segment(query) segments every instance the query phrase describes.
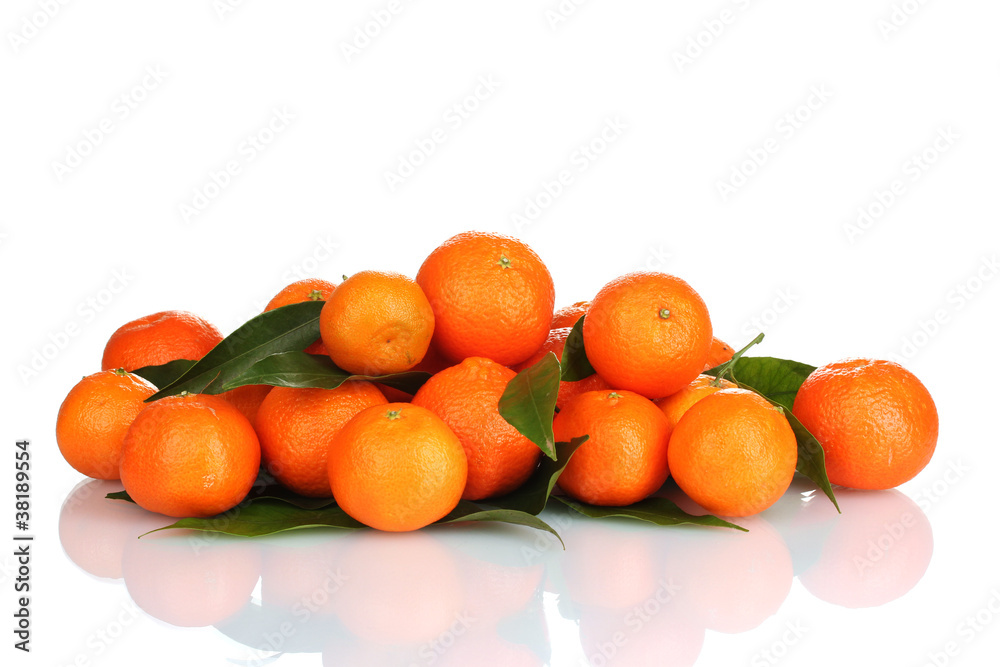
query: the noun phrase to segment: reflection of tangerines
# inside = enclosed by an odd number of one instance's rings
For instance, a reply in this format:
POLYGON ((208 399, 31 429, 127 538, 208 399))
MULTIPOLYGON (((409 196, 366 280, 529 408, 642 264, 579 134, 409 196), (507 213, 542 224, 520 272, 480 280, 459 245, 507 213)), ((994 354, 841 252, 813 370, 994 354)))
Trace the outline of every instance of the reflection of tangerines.
POLYGON ((834 516, 835 526, 823 546, 820 560, 800 577, 802 584, 815 596, 827 602, 850 608, 863 608, 879 606, 901 597, 914 587, 923 576, 931 560, 933 549, 933 537, 930 523, 917 504, 897 490, 871 491, 843 489, 837 491, 837 499, 843 513, 839 517, 828 502, 824 508, 825 514, 834 516))
POLYGON ((591 665, 605 665, 609 667, 689 667, 696 663, 704 642, 705 628, 687 615, 680 613, 666 583, 658 591, 625 613, 593 608, 582 609, 579 625, 582 648, 591 665))
POLYGON ((108 500, 106 494, 121 491, 121 483, 98 480, 85 480, 76 486, 63 503, 59 518, 59 540, 68 557, 79 567, 94 576, 104 578, 117 579, 122 577, 122 557, 126 544, 136 540, 139 536, 164 524, 162 517, 146 512, 132 503, 108 500))
POLYGON ((121 464, 122 483, 132 499, 144 509, 175 517, 208 517, 227 511, 243 500, 256 480, 260 461, 260 449, 256 433, 244 415, 224 399, 214 396, 183 393, 155 401, 140 413, 126 434, 121 464))
POLYGON ((483 232, 466 232, 452 237, 432 252, 423 263, 416 278, 433 306, 435 317, 434 342, 446 358, 457 361, 473 356, 486 357, 507 366, 519 363, 535 352, 544 342, 552 320, 554 301, 554 288, 551 275, 539 257, 524 243, 514 238, 483 232))
POLYGON ((854 358, 832 363, 817 369, 805 379, 795 399, 793 412, 822 445, 826 456, 826 470, 831 483, 853 488, 877 490, 893 488, 913 478, 925 467, 932 457, 938 437, 938 414, 932 398, 920 380, 900 365, 889 361, 854 358))
POLYGON ((341 570, 339 560, 345 541, 328 533, 307 531, 297 531, 295 535, 288 534, 282 541, 266 544, 262 552, 261 597, 263 606, 296 613, 325 614, 333 613, 333 600, 343 584, 344 574, 341 570))
POLYGON ((220 397, 226 400, 239 410, 249 420, 251 424, 255 423, 257 413, 261 404, 272 388, 270 385, 245 385, 219 394, 220 397))
POLYGON ((334 435, 353 417, 367 407, 387 404, 386 399, 371 382, 344 382, 336 389, 274 387, 261 404, 255 426, 260 440, 262 462, 267 470, 282 484, 300 495, 315 497, 332 497, 327 466, 327 453, 334 435))
POLYGON ((121 368, 130 371, 147 366, 161 365, 177 359, 199 360, 222 340, 222 335, 212 324, 192 313, 174 310, 155 313, 127 323, 115 331, 109 339, 105 348, 102 363, 102 370, 121 368))
POLYGON ((684 281, 667 273, 639 272, 622 276, 605 285, 595 297, 583 325, 585 344, 588 357, 595 370, 614 387, 630 390, 652 399, 668 396, 691 382, 704 368, 712 343, 712 327, 707 307, 702 298, 684 281))
POLYGON ((566 327, 573 328, 579 319, 587 313, 591 305, 591 301, 581 301, 559 309, 554 313, 550 329, 556 329, 566 327))
POLYGON ((589 435, 589 439, 573 455, 559 479, 559 486, 572 497, 590 504, 619 506, 632 504, 645 498, 662 486, 668 477, 668 441, 670 437, 670 425, 663 413, 648 399, 629 391, 592 391, 580 395, 571 400, 553 421, 556 441, 568 441, 578 436, 589 435))
POLYGON ((405 531, 416 530, 445 516, 458 504, 466 482, 468 465, 462 444, 446 423, 426 408, 406 403, 394 403, 366 408, 350 420, 332 439, 328 454, 328 468, 331 488, 338 505, 353 518, 369 526, 386 531, 405 531))
POLYGON ((68 463, 78 471, 90 477, 111 480, 119 479, 119 466, 125 435, 132 422, 145 406, 144 400, 156 393, 156 387, 138 376, 120 369, 102 371, 85 377, 73 387, 61 405, 56 422, 56 440, 61 453, 68 463))
MULTIPOLYGON (((308 278, 291 283, 280 290, 266 305, 264 313, 283 306, 310 301, 323 301, 327 300, 336 287, 333 283, 317 278, 308 278)), ((328 354, 320 338, 308 346, 304 351, 311 354, 328 354)))
POLYGON ((138 607, 153 617, 176 626, 187 627, 204 627, 218 623, 233 615, 248 603, 260 577, 261 569, 259 546, 247 541, 218 538, 178 538, 171 536, 159 537, 162 533, 130 541, 123 556, 123 575, 128 592, 138 607))
POLYGON ((343 582, 332 603, 341 621, 355 636, 364 641, 385 644, 423 643, 438 637, 450 627, 465 608, 463 590, 453 554, 425 532, 394 534, 366 531, 350 535, 338 560, 343 582))
POLYGON ((734 349, 717 337, 713 337, 709 355, 703 370, 714 368, 731 360, 735 353, 734 349))
MULTIPOLYGON (((585 392, 611 389, 611 386, 596 373, 588 377, 574 382, 564 381, 560 382, 557 404, 557 408, 561 410, 573 397, 585 392)), ((533 365, 539 361, 549 352, 553 352, 561 363, 567 338, 572 330, 570 326, 551 330, 545 342, 539 350, 527 360, 515 366, 514 370, 519 372, 533 365)))
POLYGON ((562 570, 568 594, 573 601, 582 606, 611 610, 624 610, 642 602, 654 593, 661 577, 657 564, 656 542, 652 532, 614 522, 598 521, 574 516, 571 524, 561 531, 566 544, 566 551, 562 559, 562 570))
POLYGON ((470 356, 459 364, 438 373, 428 380, 413 398, 412 404, 426 408, 442 419, 458 437, 461 442, 468 460, 467 480, 462 497, 468 500, 477 500, 509 493, 521 486, 533 472, 541 454, 541 450, 506 421, 498 412, 498 403, 509 381, 515 377, 515 372, 489 359, 470 356))
POLYGON ((655 402, 665 414, 674 428, 683 414, 692 406, 704 397, 723 389, 738 388, 732 381, 700 374, 695 380, 677 392, 655 402))
POLYGON ((759 513, 776 502, 791 485, 797 461, 797 444, 795 436, 782 410, 754 392, 741 389, 725 389, 709 395, 696 403, 681 417, 671 437, 669 452, 670 469, 676 482, 685 493, 710 512, 727 516, 747 516, 759 513))
POLYGON ((790 591, 794 576, 792 562, 787 547, 772 526, 759 517, 749 517, 739 521, 749 532, 737 532, 723 529, 704 531, 681 541, 671 558, 671 573, 678 571, 689 573, 689 584, 681 594, 698 619, 709 629, 729 633, 740 633, 753 629, 778 611, 790 591))
POLYGON ((341 368, 351 373, 373 375, 402 372, 411 369, 421 361, 427 352, 435 326, 431 306, 419 285, 411 279, 398 273, 363 271, 349 277, 328 297, 320 316, 320 328, 323 342, 332 360, 341 368))

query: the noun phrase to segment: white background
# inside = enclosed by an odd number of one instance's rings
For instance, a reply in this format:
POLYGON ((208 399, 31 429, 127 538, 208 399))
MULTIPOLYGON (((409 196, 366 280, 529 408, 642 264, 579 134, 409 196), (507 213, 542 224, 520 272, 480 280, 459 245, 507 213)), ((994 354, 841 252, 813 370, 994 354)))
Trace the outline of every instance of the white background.
MULTIPOLYGON (((400 595, 360 596, 358 608, 387 601, 388 636, 314 641, 309 652, 276 657, 276 665, 376 664, 365 652, 446 611, 458 614, 491 599, 465 551, 495 555, 503 579, 534 589, 548 628, 499 636, 491 621, 456 639, 454 650, 385 658, 384 664, 600 664, 630 605, 649 603, 666 571, 684 585, 684 605, 631 632, 613 664, 988 664, 1000 649, 998 542, 989 514, 995 504, 999 5, 989 0, 804 3, 787 0, 658 3, 197 1, 158 4, 8 0, 0 13, 0 284, 3 284, 5 369, 1 431, 8 457, 17 438, 30 438, 33 462, 32 652, 29 657, 11 648, 14 561, 3 547, 4 658, 17 664, 263 664, 259 654, 211 627, 181 629, 162 618, 195 622, 183 612, 242 595, 255 610, 268 595, 269 580, 294 598, 297 583, 310 591, 309 547, 362 545, 353 582, 396 581, 400 595), (134 547, 142 514, 114 514, 97 492, 67 506, 61 543, 60 507, 81 479, 58 455, 53 420, 65 392, 99 365, 104 342, 119 325, 144 314, 186 308, 216 323, 226 334, 302 274, 338 280, 362 268, 414 272, 435 246, 459 230, 482 229, 523 237, 546 261, 555 279, 558 306, 589 297, 614 276, 640 269, 666 270, 688 280, 710 304, 716 334, 739 348, 762 328, 768 336, 758 352, 817 364, 852 355, 899 358, 922 379, 937 400, 942 432, 934 461, 901 494, 845 495, 845 514, 837 519, 793 493, 766 515, 755 537, 576 521, 565 530, 565 553, 526 530, 424 531, 414 543, 316 534, 216 544, 215 566, 193 557, 184 537, 134 547), (72 561, 126 566, 125 578, 96 578, 72 561), (860 610, 822 599, 822 589, 881 604, 860 610), (719 632, 738 608, 754 607, 743 632, 719 632), (166 590, 181 598, 179 617, 161 609, 166 590), (390 187, 386 173, 420 162, 390 187), (892 528, 903 516, 914 522, 898 539, 892 528), (251 603, 243 587, 264 571, 251 603), (578 602, 579 624, 560 612, 578 602), (234 160, 240 173, 218 176, 234 160)), ((12 466, 2 465, 6 503, 12 503, 12 466)), ((326 627, 318 620, 291 629, 298 636, 326 627)))

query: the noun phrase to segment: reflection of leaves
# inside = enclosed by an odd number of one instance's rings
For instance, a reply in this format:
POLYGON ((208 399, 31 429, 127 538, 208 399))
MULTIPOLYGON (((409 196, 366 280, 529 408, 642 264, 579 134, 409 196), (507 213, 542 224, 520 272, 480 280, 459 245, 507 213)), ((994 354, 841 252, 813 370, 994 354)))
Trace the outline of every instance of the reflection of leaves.
POLYGON ((560 364, 554 353, 549 352, 541 360, 517 374, 507 385, 498 403, 498 408, 501 416, 523 435, 537 445, 551 460, 556 458, 553 423, 560 382, 560 364))
POLYGON ((665 526, 688 524, 731 528, 746 532, 745 528, 711 515, 692 515, 685 512, 671 500, 661 497, 651 497, 625 507, 611 507, 591 505, 563 496, 554 496, 560 501, 580 513, 592 518, 624 517, 637 519, 658 525, 665 526))

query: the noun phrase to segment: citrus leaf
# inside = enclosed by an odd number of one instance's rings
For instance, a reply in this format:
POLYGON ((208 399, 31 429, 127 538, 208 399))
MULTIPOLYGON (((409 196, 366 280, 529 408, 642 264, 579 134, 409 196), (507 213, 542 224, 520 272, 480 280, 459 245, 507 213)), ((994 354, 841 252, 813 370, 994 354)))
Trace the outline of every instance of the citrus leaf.
MULTIPOLYGON (((756 392, 782 410, 796 437, 798 452, 796 470, 814 482, 832 502, 839 512, 839 507, 825 468, 825 455, 820 443, 794 415, 792 409, 799 387, 815 367, 800 362, 770 357, 735 357, 732 361, 704 372, 718 378, 728 373, 731 379, 741 388, 756 392)), ((751 345, 762 339, 762 333, 751 345)))
MULTIPOLYGON (((751 387, 771 401, 791 411, 798 390, 806 377, 814 371, 816 367, 795 361, 771 357, 742 357, 732 366, 731 373, 738 381, 751 387)), ((704 374, 716 376, 715 369, 711 369, 704 374)))
POLYGON ((158 366, 146 366, 131 372, 147 380, 159 389, 165 388, 174 382, 192 367, 197 360, 177 359, 158 366))
POLYGON ((260 360, 274 354, 304 349, 319 337, 319 314, 325 302, 319 301, 309 301, 278 308, 258 315, 244 324, 218 344, 201 359, 173 382, 149 398, 148 402, 183 392, 216 394, 222 392, 225 384, 241 374, 260 360))
MULTIPOLYGON (((261 495, 246 499, 240 505, 216 517, 202 518, 182 518, 172 524, 148 532, 177 529, 186 529, 222 533, 237 536, 256 537, 291 530, 319 527, 346 529, 366 528, 363 524, 355 520, 340 508, 332 498, 305 498, 280 488, 268 488, 260 491, 261 495)), ((462 500, 450 513, 435 523, 441 524, 463 522, 501 522, 525 526, 548 532, 561 539, 554 529, 536 516, 516 509, 482 507, 469 501, 462 500)), ((134 502, 125 490, 107 494, 106 498, 134 502)))
POLYGON ((738 351, 727 361, 709 370, 703 371, 703 373, 715 377, 723 378, 727 373, 731 374, 729 379, 733 379, 731 372, 734 366, 739 363, 745 353, 752 347, 762 342, 765 336, 763 332, 757 335, 754 339, 738 351))
POLYGON ((825 468, 825 453, 820 443, 797 418, 790 410, 784 408, 784 414, 796 436, 798 448, 798 455, 796 470, 814 482, 832 502, 839 514, 840 510, 825 468))
POLYGON ((259 384, 288 387, 335 389, 345 382, 352 380, 364 380, 377 382, 414 394, 431 377, 429 373, 421 371, 410 371, 380 376, 354 375, 336 366, 329 357, 322 355, 314 355, 299 351, 290 351, 271 355, 260 360, 222 386, 222 391, 227 391, 241 386, 259 384))
POLYGON ((565 546, 557 532, 548 524, 533 514, 513 509, 485 508, 466 500, 460 500, 455 509, 434 524, 443 524, 470 521, 495 521, 525 526, 548 532, 555 536, 565 546))
POLYGON ((583 336, 584 315, 575 324, 566 340, 563 351, 561 366, 561 380, 570 382, 582 380, 592 375, 596 372, 590 363, 585 350, 583 336))
POLYGON ((151 533, 163 530, 184 529, 221 533, 235 536, 256 537, 291 530, 318 527, 349 529, 363 528, 365 526, 352 518, 338 506, 334 505, 318 509, 308 509, 297 507, 280 500, 261 498, 240 505, 226 513, 211 518, 183 518, 170 525, 150 531, 151 533))
POLYGON ((509 494, 497 498, 479 501, 483 504, 505 509, 516 510, 537 516, 544 509, 561 473, 565 468, 574 452, 589 439, 589 436, 580 436, 568 442, 560 442, 555 444, 557 459, 543 458, 533 474, 520 488, 509 494))
POLYGON ((711 515, 692 515, 685 512, 671 500, 661 497, 651 497, 625 507, 610 507, 591 505, 562 496, 553 496, 560 501, 583 515, 593 518, 619 517, 632 518, 663 526, 680 525, 687 524, 730 528, 746 532, 747 529, 711 515))
POLYGON ((553 422, 560 381, 560 364, 554 353, 549 352, 540 360, 511 379, 499 401, 498 408, 502 417, 523 435, 537 445, 551 460, 556 458, 553 422))

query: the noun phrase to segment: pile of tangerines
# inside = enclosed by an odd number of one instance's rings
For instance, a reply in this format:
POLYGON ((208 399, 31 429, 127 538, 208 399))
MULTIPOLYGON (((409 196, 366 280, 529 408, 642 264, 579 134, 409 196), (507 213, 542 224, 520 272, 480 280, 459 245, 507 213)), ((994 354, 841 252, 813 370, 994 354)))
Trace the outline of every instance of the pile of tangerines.
MULTIPOLYGON (((590 436, 574 453, 557 481, 562 493, 590 505, 626 506, 647 498, 672 477, 683 492, 709 512, 734 518, 760 513, 787 491, 796 469, 798 445, 784 410, 757 393, 703 373, 733 357, 733 350, 714 337, 706 302, 684 280, 664 273, 640 272, 613 279, 591 300, 554 311, 553 279, 541 259, 523 241, 490 233, 466 232, 449 239, 427 257, 414 280, 397 273, 362 271, 336 285, 313 278, 282 288, 265 311, 307 301, 324 301, 319 319, 320 337, 303 351, 326 356, 347 373, 374 378, 417 369, 431 375, 413 396, 370 380, 350 380, 333 389, 248 385, 215 395, 185 393, 147 401, 159 389, 132 371, 181 359, 198 360, 224 340, 216 327, 183 310, 157 313, 123 325, 107 341, 100 372, 86 377, 72 389, 59 410, 56 442, 71 466, 90 477, 121 480, 131 499, 148 510, 176 517, 210 517, 232 509, 246 497, 262 468, 296 495, 333 499, 351 518, 388 532, 418 529, 449 514, 461 500, 486 500, 514 492, 536 471, 542 451, 502 416, 497 406, 511 379, 552 352, 560 361, 573 328, 581 318, 585 354, 595 373, 583 379, 560 382, 553 426, 556 441, 590 436)), ((929 461, 937 441, 937 412, 928 391, 914 375, 890 361, 854 358, 819 367, 805 380, 795 399, 793 413, 822 445, 830 482, 859 489, 888 489, 913 478, 929 461)))

